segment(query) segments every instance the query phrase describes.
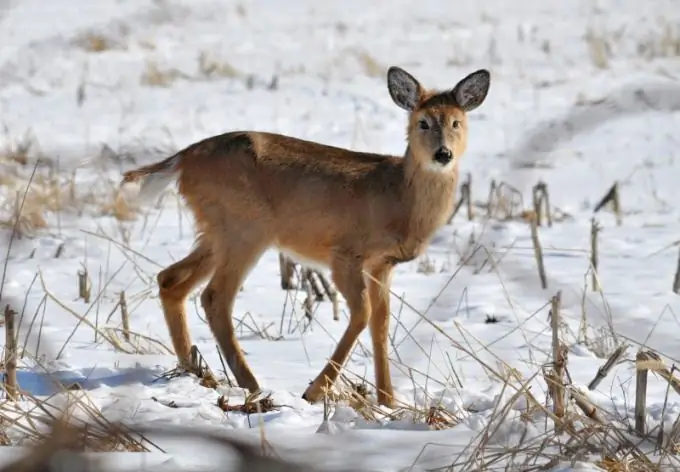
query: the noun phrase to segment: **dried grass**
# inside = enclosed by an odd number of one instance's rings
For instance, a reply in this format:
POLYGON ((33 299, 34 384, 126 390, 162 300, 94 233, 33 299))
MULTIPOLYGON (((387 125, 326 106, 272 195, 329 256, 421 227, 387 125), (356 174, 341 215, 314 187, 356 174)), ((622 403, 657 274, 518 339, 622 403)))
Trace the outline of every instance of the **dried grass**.
POLYGON ((131 159, 124 154, 117 154, 105 145, 101 151, 87 159, 88 163, 75 169, 60 169, 58 161, 53 160, 39 151, 35 151, 38 142, 33 138, 29 137, 17 144, 9 147, 4 151, 0 151, 0 228, 13 228, 16 224, 18 237, 33 237, 40 231, 60 224, 61 215, 71 215, 80 217, 87 215, 98 217, 109 216, 122 223, 136 220, 142 211, 133 195, 131 188, 119 188, 119 171, 107 168, 112 164, 119 164, 122 159, 131 159), (28 187, 29 178, 34 171, 33 179, 28 187))
MULTIPOLYGON (((661 58, 675 58, 680 56, 680 25, 664 18, 659 18, 656 26, 652 29, 634 45, 635 49, 632 53, 645 60, 650 61, 661 58)), ((623 30, 611 31, 596 28, 592 25, 588 25, 584 37, 592 65, 600 69, 608 69, 611 65, 611 61, 617 58, 617 48, 626 37, 623 30)))
POLYGON ((348 61, 354 61, 362 72, 368 77, 375 77, 373 78, 383 77, 386 69, 384 65, 380 64, 369 52, 358 48, 346 48, 339 52, 337 56, 332 60, 332 65, 336 67, 341 67, 348 61))
POLYGON ((244 74, 235 67, 223 60, 217 58, 204 51, 199 55, 198 64, 200 74, 206 77, 244 78, 244 74))
MULTIPOLYGON (((28 454, 0 468, 0 472, 44 472, 52 470, 76 470, 84 472, 105 470, 100 456, 95 457, 85 453, 98 452, 145 452, 154 449, 161 452, 165 452, 146 438, 146 434, 154 434, 160 436, 179 436, 186 440, 192 438, 203 443, 212 443, 225 452, 236 453, 239 459, 236 468, 227 468, 226 464, 220 467, 220 454, 215 455, 215 466, 222 470, 232 470, 244 472, 272 471, 270 472, 314 471, 313 467, 303 464, 296 464, 279 459, 271 447, 267 448, 266 440, 259 446, 217 434, 179 428, 174 430, 147 428, 139 428, 135 433, 123 424, 104 421, 100 418, 93 418, 87 422, 75 421, 71 418, 63 417, 38 418, 41 427, 30 440, 21 443, 30 448, 28 454)), ((227 463, 233 465, 233 460, 226 456, 227 463)))
POLYGON ((229 404, 228 399, 224 396, 220 396, 217 401, 217 406, 226 413, 233 412, 244 413, 242 414, 250 415, 258 413, 265 413, 273 411, 278 411, 279 407, 275 405, 270 395, 263 397, 259 397, 259 394, 250 394, 242 404, 229 404))
MULTIPOLYGON (((95 53, 100 53, 112 50, 123 50, 127 49, 127 44, 122 40, 116 39, 113 37, 100 32, 87 32, 74 40, 75 45, 88 52, 95 53)), ((125 36, 124 32, 121 32, 120 36, 125 36)))
POLYGON ((168 87, 177 80, 182 79, 190 79, 189 76, 174 68, 167 69, 163 69, 153 60, 146 61, 145 69, 140 78, 140 84, 155 87, 168 87))

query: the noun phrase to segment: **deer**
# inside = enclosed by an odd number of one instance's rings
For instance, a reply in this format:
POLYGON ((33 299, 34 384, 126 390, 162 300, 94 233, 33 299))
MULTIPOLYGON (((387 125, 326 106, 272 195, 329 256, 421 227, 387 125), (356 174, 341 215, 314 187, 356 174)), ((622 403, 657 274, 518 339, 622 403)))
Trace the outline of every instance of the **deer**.
POLYGON ((301 396, 312 405, 322 400, 332 388, 361 333, 369 327, 373 353, 377 403, 392 408, 396 403, 389 366, 388 338, 392 273, 397 265, 416 259, 424 252, 435 232, 445 224, 454 207, 460 160, 466 150, 468 137, 468 115, 485 101, 490 87, 490 72, 482 68, 464 77, 451 89, 425 89, 413 75, 396 65, 387 69, 387 88, 393 103, 407 112, 406 149, 402 156, 357 151, 270 132, 232 131, 197 141, 164 160, 125 172, 120 185, 140 181, 138 197, 142 202, 160 194, 173 180, 195 220, 195 242, 190 254, 156 274, 160 301, 180 370, 191 372, 191 344, 184 304, 189 294, 200 284, 208 281, 199 298, 210 328, 239 387, 252 392, 260 392, 260 386, 241 351, 233 323, 235 299, 242 283, 267 250, 273 247, 302 264, 329 269, 332 281, 343 297, 349 312, 349 322, 325 366, 301 396))

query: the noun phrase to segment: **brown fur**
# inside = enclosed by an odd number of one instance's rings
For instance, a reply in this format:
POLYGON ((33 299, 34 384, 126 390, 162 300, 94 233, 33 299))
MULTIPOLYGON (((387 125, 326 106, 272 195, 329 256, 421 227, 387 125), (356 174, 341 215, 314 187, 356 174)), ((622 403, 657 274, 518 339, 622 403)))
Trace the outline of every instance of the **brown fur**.
POLYGON ((393 266, 421 255, 435 231, 444 224, 452 211, 460 157, 467 147, 467 112, 482 103, 488 90, 488 72, 482 70, 467 76, 450 92, 426 92, 409 73, 395 67, 388 72, 388 87, 395 103, 410 112, 407 131, 408 147, 404 157, 357 152, 277 134, 260 132, 232 132, 199 141, 167 160, 125 173, 123 182, 133 181, 174 166, 181 192, 197 222, 197 245, 191 254, 157 274, 162 306, 180 365, 189 369, 191 345, 184 307, 185 299, 198 284, 212 276, 200 299, 210 326, 239 385, 252 391, 260 389, 239 348, 232 320, 233 303, 242 282, 266 249, 274 247, 330 267, 335 285, 347 302, 351 321, 330 360, 307 389, 303 397, 313 402, 322 398, 324 390, 333 384, 361 332, 368 326, 372 336, 378 401, 389 406, 394 401, 388 363, 389 289, 393 266), (432 158, 440 147, 451 150, 455 159, 445 165, 438 165, 432 158), (427 120, 429 128, 423 130, 421 120, 427 120))
POLYGON ((172 156, 162 161, 145 166, 139 168, 134 170, 128 171, 123 174, 123 178, 121 182, 121 185, 128 183, 137 181, 151 174, 167 169, 171 164, 172 160, 175 156, 172 156))

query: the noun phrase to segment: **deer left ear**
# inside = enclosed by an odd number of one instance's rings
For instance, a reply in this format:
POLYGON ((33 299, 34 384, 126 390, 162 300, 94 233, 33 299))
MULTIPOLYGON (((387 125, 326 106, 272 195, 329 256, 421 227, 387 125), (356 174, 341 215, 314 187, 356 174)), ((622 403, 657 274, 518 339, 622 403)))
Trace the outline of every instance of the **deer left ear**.
POLYGON ((460 108, 466 112, 472 111, 481 105, 484 101, 488 93, 490 85, 490 72, 485 69, 481 69, 463 78, 454 88, 451 93, 457 104, 460 108))
POLYGON ((410 74, 397 66, 393 66, 388 69, 387 78, 387 82, 389 93, 395 104, 407 111, 412 112, 416 107, 423 93, 423 89, 417 80, 410 74))

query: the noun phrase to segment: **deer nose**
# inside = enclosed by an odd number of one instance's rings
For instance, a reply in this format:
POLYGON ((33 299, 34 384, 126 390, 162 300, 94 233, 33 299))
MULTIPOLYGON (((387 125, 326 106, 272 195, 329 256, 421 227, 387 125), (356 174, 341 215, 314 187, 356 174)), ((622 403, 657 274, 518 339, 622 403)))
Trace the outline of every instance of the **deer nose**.
POLYGON ((452 160, 453 156, 451 150, 445 147, 441 147, 434 153, 434 160, 439 163, 443 165, 448 164, 452 160))

